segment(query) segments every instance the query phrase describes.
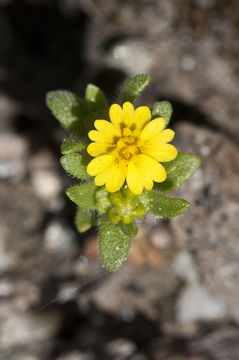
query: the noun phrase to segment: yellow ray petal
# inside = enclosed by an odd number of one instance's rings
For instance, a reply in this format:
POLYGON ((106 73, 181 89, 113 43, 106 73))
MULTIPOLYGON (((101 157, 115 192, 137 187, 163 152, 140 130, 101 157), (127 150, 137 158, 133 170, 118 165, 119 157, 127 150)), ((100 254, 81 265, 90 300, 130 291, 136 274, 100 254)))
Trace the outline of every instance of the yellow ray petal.
POLYGON ((144 178, 143 178, 141 173, 135 162, 131 160, 128 165, 126 179, 128 186, 132 193, 133 193, 136 195, 138 195, 142 193, 143 189, 144 178))
POLYGON ((149 156, 142 154, 137 157, 137 161, 138 167, 140 171, 144 177, 147 184, 148 184, 148 180, 147 179, 148 177, 157 182, 161 182, 165 181, 166 177, 166 172, 163 166, 154 159, 149 156))
POLYGON ((106 154, 113 150, 112 146, 109 144, 105 143, 93 142, 94 143, 90 143, 87 148, 87 152, 92 156, 95 157, 101 155, 106 154))
POLYGON ((105 155, 99 156, 95 158, 88 164, 87 169, 87 173, 92 176, 95 176, 106 169, 106 168, 112 164, 114 158, 113 157, 113 156, 106 154, 108 155, 105 155))
POLYGON ((89 139, 93 141, 99 141, 99 137, 100 133, 99 132, 95 130, 91 130, 88 134, 89 139))
POLYGON ((153 187, 153 182, 150 176, 145 176, 144 181, 144 186, 146 189, 147 190, 151 190, 153 187))
POLYGON ((126 165, 124 164, 113 164, 115 165, 111 166, 109 171, 108 172, 106 183, 106 189, 110 192, 115 192, 119 190, 123 185, 126 177, 126 165))
POLYGON ((136 127, 137 130, 141 131, 144 126, 149 122, 151 118, 151 114, 150 109, 146 106, 141 106, 137 108, 134 113, 134 119, 136 127))
POLYGON ((151 139, 152 138, 153 138, 161 132, 165 126, 165 120, 162 118, 156 118, 148 123, 143 129, 140 135, 141 140, 146 141, 151 139))
POLYGON ((108 173, 107 171, 103 171, 96 176, 94 181, 95 181, 96 186, 103 186, 106 182, 108 178, 108 173))
POLYGON ((176 158, 177 154, 178 153, 176 148, 173 145, 169 144, 160 144, 154 143, 152 144, 144 144, 146 145, 142 148, 142 152, 150 156, 158 161, 163 162, 167 162, 172 160, 176 158))
POLYGON ((88 137, 93 141, 102 143, 106 143, 111 146, 116 143, 119 138, 119 136, 113 136, 113 134, 105 134, 104 132, 100 132, 95 130, 91 130, 88 134, 88 137))
MULTIPOLYGON (((112 142, 115 137, 119 137, 121 135, 121 131, 118 128, 108 121, 104 120, 96 120, 94 123, 95 128, 97 129, 102 137, 104 137, 104 142, 112 142)), ((89 136, 90 138, 90 135, 91 131, 90 131, 89 136)))
POLYGON ((150 143, 152 143, 154 142, 158 144, 165 144, 173 140, 175 133, 173 130, 170 129, 166 129, 162 131, 151 140, 150 139, 150 143))
POLYGON ((134 123, 134 108, 133 104, 129 102, 125 102, 123 105, 123 122, 125 126, 130 128, 134 123))
POLYGON ((109 192, 113 192, 117 191, 122 187, 125 180, 126 174, 126 165, 122 163, 123 164, 112 163, 110 166, 100 173, 95 177, 95 183, 97 186, 101 186, 105 184, 106 184, 106 187, 109 192))
POLYGON ((119 104, 114 104, 112 105, 111 106, 109 112, 110 119, 113 125, 120 129, 123 121, 123 111, 119 104))

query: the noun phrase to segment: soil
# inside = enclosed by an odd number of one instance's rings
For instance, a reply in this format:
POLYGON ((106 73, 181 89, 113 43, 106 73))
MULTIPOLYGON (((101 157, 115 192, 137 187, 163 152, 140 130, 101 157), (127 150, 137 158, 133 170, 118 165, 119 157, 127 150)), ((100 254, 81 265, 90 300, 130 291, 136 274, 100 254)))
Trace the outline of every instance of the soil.
POLYGON ((238 67, 239 51, 239 1, 219 2, 215 0, 137 0, 117 0, 113 1, 93 0, 1 0, 0 5, 0 360, 239 360, 239 288, 238 284, 239 240, 238 214, 239 210, 238 177, 239 97, 238 67), (110 273, 103 269, 98 255, 96 230, 92 229, 84 234, 78 234, 74 226, 75 206, 65 197, 64 190, 74 182, 60 167, 60 143, 66 134, 46 108, 45 95, 48 90, 69 89, 83 97, 86 84, 90 82, 100 86, 105 92, 110 102, 117 101, 117 94, 126 78, 142 72, 150 72, 153 81, 137 103, 151 105, 155 100, 171 100, 174 110, 171 125, 176 131, 175 144, 179 150, 197 153, 202 158, 202 166, 192 179, 173 195, 182 197, 191 201, 191 208, 187 213, 170 220, 158 220, 148 217, 142 221, 139 233, 133 243, 126 263, 118 272, 110 273))

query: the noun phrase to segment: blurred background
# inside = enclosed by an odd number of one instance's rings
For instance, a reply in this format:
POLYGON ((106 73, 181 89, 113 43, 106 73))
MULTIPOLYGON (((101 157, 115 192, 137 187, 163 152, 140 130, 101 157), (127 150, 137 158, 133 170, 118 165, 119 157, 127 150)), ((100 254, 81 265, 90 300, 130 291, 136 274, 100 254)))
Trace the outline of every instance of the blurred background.
POLYGON ((239 173, 239 4, 237 0, 0 0, 0 360, 11 360, 239 360, 239 173), (64 173, 59 164, 60 144, 66 134, 46 108, 45 95, 48 90, 67 89, 84 96, 85 85, 90 82, 102 87, 111 103, 117 101, 117 95, 125 78, 144 72, 152 74, 152 82, 137 103, 151 106, 155 100, 170 100, 174 108, 172 126, 176 132, 175 144, 179 150, 197 153, 202 159, 202 167, 175 195, 181 196, 193 203, 187 214, 159 223, 145 220, 137 237, 133 242, 128 260, 121 270, 110 274, 102 268, 98 255, 96 230, 79 235, 74 226, 74 205, 64 196, 64 190, 74 181, 64 173))

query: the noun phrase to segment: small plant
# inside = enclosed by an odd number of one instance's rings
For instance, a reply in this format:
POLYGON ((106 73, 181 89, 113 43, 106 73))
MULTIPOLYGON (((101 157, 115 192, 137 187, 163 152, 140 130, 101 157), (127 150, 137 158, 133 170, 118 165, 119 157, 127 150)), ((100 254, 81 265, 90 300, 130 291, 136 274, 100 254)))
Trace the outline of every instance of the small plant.
POLYGON ((104 265, 110 272, 119 269, 126 260, 132 237, 137 234, 137 222, 148 212, 160 218, 167 218, 179 215, 186 211, 190 205, 188 201, 178 198, 170 198, 165 195, 176 189, 192 176, 200 165, 200 160, 196 155, 187 153, 178 153, 176 148, 168 143, 174 138, 174 131, 167 128, 172 114, 172 105, 166 101, 156 102, 151 109, 145 105, 134 109, 133 103, 136 97, 148 84, 150 80, 150 75, 142 74, 129 79, 124 85, 121 96, 122 105, 114 104, 109 107, 102 91, 97 87, 91 84, 86 87, 85 101, 69 91, 53 91, 48 93, 46 98, 47 104, 52 113, 69 133, 69 137, 64 140, 61 146, 61 164, 67 173, 80 180, 80 184, 72 186, 66 190, 67 196, 78 206, 76 214, 76 226, 79 232, 86 231, 96 224, 99 229, 99 252, 104 265))

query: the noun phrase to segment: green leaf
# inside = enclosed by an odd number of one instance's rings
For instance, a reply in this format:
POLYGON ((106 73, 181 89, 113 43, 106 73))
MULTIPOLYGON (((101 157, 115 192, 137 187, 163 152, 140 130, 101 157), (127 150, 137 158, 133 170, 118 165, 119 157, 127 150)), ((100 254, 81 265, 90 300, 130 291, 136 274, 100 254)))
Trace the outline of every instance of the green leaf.
POLYGON ((127 235, 130 236, 136 236, 136 235, 138 231, 137 225, 135 220, 133 220, 132 223, 128 224, 125 224, 121 222, 119 224, 120 229, 127 235))
POLYGON ((57 91, 52 91, 47 93, 46 100, 47 105, 51 111, 53 115, 57 118, 63 127, 67 130, 81 137, 85 135, 85 131, 83 121, 85 114, 85 110, 83 101, 76 95, 68 91, 64 91, 61 90, 57 91))
POLYGON ((163 193, 167 193, 177 189, 180 186, 190 178, 200 166, 201 162, 199 157, 193 154, 187 153, 179 153, 176 159, 167 163, 164 163, 163 166, 165 167, 167 174, 167 178, 164 182, 159 184, 155 184, 155 188, 159 190, 159 191, 163 193))
POLYGON ((183 213, 190 207, 190 203, 187 201, 183 199, 177 198, 169 198, 161 194, 157 191, 155 189, 143 194, 144 198, 144 201, 143 199, 144 204, 148 211, 154 214, 163 218, 167 218, 172 217, 179 215, 183 213))
POLYGON ((122 93, 122 99, 123 103, 127 101, 133 103, 133 102, 138 94, 139 95, 140 92, 143 91, 146 86, 147 86, 151 79, 151 76, 147 74, 139 74, 125 82, 122 93))
POLYGON ((89 105, 92 111, 97 111, 103 108, 104 109, 108 108, 107 107, 107 105, 105 97, 103 92, 96 86, 92 84, 88 84, 86 88, 86 91, 85 95, 89 105))
POLYGON ((61 153, 64 154, 68 154, 85 149, 86 147, 86 145, 79 140, 73 137, 69 137, 64 139, 61 145, 61 153))
POLYGON ((78 208, 76 213, 75 222, 76 226, 78 231, 81 233, 86 231, 90 229, 95 223, 96 219, 95 212, 90 210, 86 210, 79 207, 78 208))
POLYGON ((156 102, 153 106, 151 111, 153 119, 157 117, 163 117, 165 121, 166 125, 164 126, 167 127, 170 121, 173 110, 171 103, 167 101, 162 101, 160 102, 156 102))
POLYGON ((91 176, 87 174, 86 169, 90 159, 89 156, 78 154, 68 154, 63 156, 62 156, 60 160, 62 166, 67 173, 79 179, 85 180, 93 178, 91 176))
POLYGON ((127 258, 128 252, 131 242, 131 237, 127 235, 121 230, 119 226, 109 223, 106 219, 106 217, 102 217, 99 228, 99 249, 101 258, 104 265, 109 271, 114 271, 119 269, 123 264, 127 258))
POLYGON ((88 183, 90 184, 76 185, 71 187, 66 190, 66 193, 69 198, 80 207, 88 209, 94 209, 96 208, 95 203, 95 195, 96 187, 94 183, 88 183))

